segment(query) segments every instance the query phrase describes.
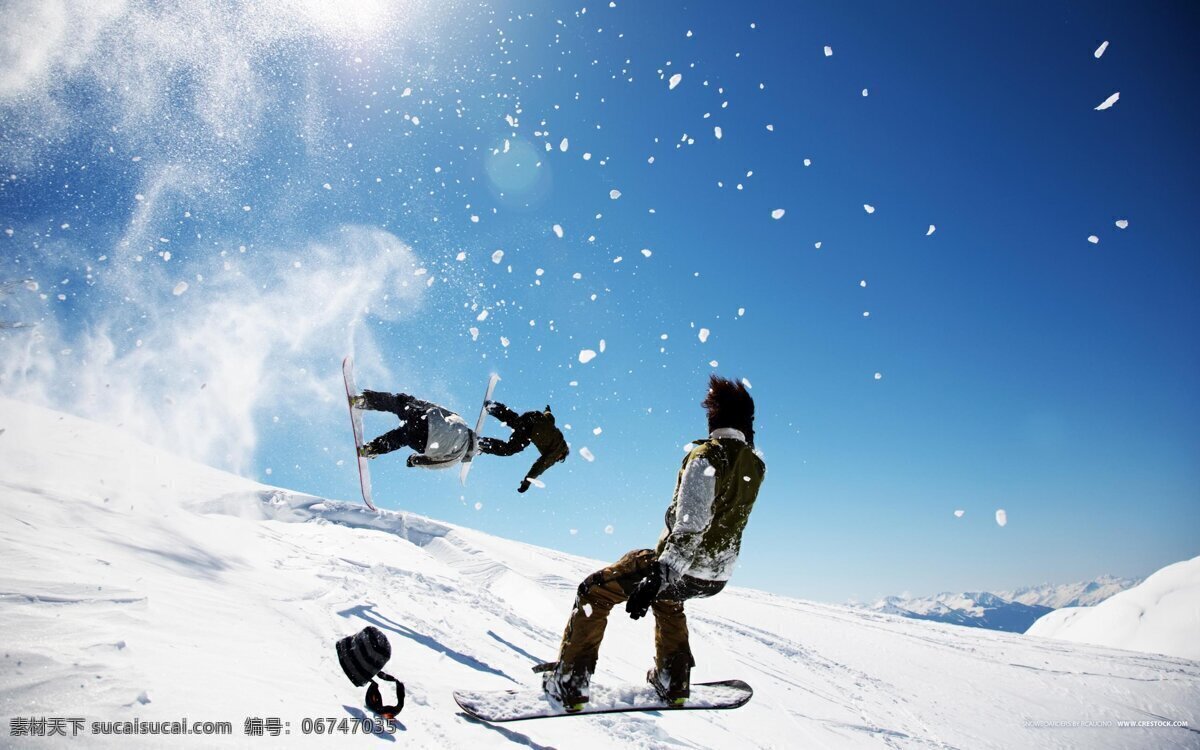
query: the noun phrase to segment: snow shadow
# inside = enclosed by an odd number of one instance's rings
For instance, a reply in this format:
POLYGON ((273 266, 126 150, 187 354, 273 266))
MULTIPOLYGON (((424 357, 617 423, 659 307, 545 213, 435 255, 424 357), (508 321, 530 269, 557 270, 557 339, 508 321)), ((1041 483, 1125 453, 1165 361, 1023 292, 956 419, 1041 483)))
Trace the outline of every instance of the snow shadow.
POLYGON ((337 612, 342 617, 357 617, 381 629, 386 630, 409 639, 419 644, 444 655, 457 662, 474 670, 488 673, 503 677, 511 682, 520 683, 506 673, 466 654, 451 649, 435 639, 391 620, 374 611, 374 605, 359 605, 337 612))
POLYGON ((531 660, 535 665, 542 663, 547 660, 540 659, 514 644, 508 641, 493 631, 488 629, 487 635, 517 653, 531 660))
POLYGON ((476 718, 464 712, 459 712, 457 715, 471 723, 485 727, 500 734, 506 739, 514 743, 526 746, 535 750, 558 750, 552 746, 547 746, 539 744, 526 735, 520 733, 495 724, 489 723, 476 718))

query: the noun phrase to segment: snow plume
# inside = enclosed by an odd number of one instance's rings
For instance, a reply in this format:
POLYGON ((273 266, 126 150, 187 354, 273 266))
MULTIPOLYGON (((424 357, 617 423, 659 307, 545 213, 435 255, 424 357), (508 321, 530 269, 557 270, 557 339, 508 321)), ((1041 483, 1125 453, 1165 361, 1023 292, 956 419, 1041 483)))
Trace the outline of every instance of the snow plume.
POLYGON ((37 293, 20 294, 22 318, 38 322, 35 328, 0 331, 0 394, 51 405, 104 423, 123 426, 149 442, 204 462, 243 472, 250 464, 257 441, 256 419, 266 414, 302 416, 306 423, 324 412, 342 417, 341 411, 320 408, 342 393, 336 364, 346 352, 355 351, 361 371, 374 380, 387 377, 368 327, 361 324, 365 316, 398 321, 420 308, 426 287, 413 272, 422 265, 411 249, 394 236, 381 230, 347 226, 320 242, 253 255, 227 254, 225 258, 184 266, 190 285, 185 295, 174 295, 175 281, 159 269, 130 271, 115 282, 88 290, 74 304, 95 306, 86 326, 59 310, 64 306, 49 294, 36 311, 37 293))
MULTIPOLYGON (((6 123, 3 148, 7 155, 35 165, 39 154, 56 148, 61 140, 98 122, 112 125, 113 140, 178 159, 185 154, 195 163, 212 163, 246 151, 258 142, 263 115, 276 102, 295 96, 294 82, 311 94, 306 82, 319 73, 310 65, 295 65, 295 81, 278 81, 264 74, 264 60, 280 55, 312 56, 313 52, 362 44, 378 37, 393 38, 418 27, 422 2, 405 3, 403 9, 382 0, 361 0, 335 5, 315 0, 282 0, 267 3, 184 0, 17 0, 5 4, 5 22, 0 28, 0 115, 6 123)), ((324 114, 316 113, 296 124, 303 134, 320 140, 324 114)))

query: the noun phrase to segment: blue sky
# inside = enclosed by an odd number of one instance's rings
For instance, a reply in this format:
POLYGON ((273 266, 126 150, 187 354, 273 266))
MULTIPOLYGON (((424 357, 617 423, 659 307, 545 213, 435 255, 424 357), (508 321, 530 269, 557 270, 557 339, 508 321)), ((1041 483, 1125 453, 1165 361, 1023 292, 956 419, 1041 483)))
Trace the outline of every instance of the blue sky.
POLYGON ((129 2, 92 17, 21 8, 5 42, 15 51, 0 82, 0 224, 0 281, 23 282, 0 300, 4 319, 38 325, 0 332, 0 392, 123 425, 170 449, 289 488, 350 500, 358 495, 337 367, 343 352, 357 356, 360 386, 412 392, 474 417, 489 372, 503 376, 496 396, 518 410, 552 404, 573 447, 591 450, 548 472, 545 489, 514 493, 533 456, 481 460, 464 489, 453 475, 406 470, 400 455, 373 464, 378 503, 605 560, 656 541, 684 445, 705 432, 699 403, 709 371, 750 379, 768 476, 748 530, 735 583, 824 600, 1012 587, 1112 574, 1137 576, 1198 553, 1200 478, 1195 212, 1198 173, 1196 9, 1184 3, 1131 6, 844 3, 593 3, 551 8, 539 3, 366 3, 337 14, 300 1, 267 8, 129 2), (578 353, 605 348, 586 365, 578 353), (1112 109, 1093 109, 1118 90, 1112 109))

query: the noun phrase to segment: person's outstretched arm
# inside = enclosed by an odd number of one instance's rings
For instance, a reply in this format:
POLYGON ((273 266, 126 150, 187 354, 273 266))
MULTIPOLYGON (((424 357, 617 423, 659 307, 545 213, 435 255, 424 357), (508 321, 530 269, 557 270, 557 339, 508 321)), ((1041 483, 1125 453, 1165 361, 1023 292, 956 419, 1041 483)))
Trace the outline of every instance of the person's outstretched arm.
POLYGON ((526 448, 530 442, 530 437, 527 431, 518 429, 513 431, 511 437, 506 441, 488 437, 479 437, 480 451, 485 454, 500 456, 509 456, 517 454, 526 448))
POLYGON ((520 416, 503 403, 496 401, 490 401, 485 404, 485 408, 489 414, 495 417, 504 424, 515 430, 520 422, 520 416))

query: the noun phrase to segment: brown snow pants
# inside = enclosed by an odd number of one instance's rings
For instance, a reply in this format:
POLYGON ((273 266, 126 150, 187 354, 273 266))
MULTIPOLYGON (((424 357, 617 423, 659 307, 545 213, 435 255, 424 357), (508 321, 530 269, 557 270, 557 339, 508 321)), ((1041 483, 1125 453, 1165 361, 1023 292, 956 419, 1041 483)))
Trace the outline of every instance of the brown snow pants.
MULTIPOLYGON (((581 672, 594 673, 609 614, 614 606, 625 602, 650 568, 657 563, 654 550, 644 549, 629 552, 611 566, 601 569, 588 578, 591 584, 577 596, 572 613, 564 632, 559 657, 564 672, 581 672)), ((655 620, 656 667, 664 670, 684 659, 689 666, 692 661, 683 599, 714 594, 723 586, 723 582, 683 595, 668 591, 651 605, 655 620)))

